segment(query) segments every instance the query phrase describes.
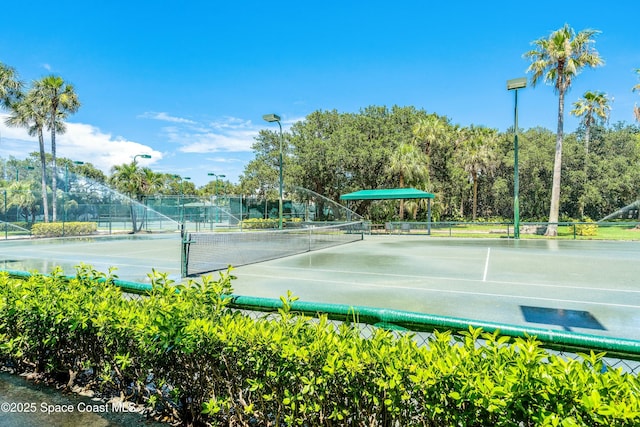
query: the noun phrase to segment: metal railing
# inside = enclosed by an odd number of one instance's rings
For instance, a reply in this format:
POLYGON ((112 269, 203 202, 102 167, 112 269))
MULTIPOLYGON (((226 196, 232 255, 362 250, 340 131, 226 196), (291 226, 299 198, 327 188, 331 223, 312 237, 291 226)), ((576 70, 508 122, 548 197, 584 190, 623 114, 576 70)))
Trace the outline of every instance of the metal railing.
MULTIPOLYGON (((512 222, 484 222, 442 221, 429 223, 425 222, 398 221, 371 225, 372 233, 395 234, 425 234, 433 236, 460 237, 503 237, 512 238, 514 234, 514 227, 512 222)), ((534 238, 543 238, 547 228, 551 225, 556 225, 558 232, 557 238, 572 239, 601 239, 624 240, 640 240, 640 235, 637 231, 640 225, 640 221, 632 222, 580 222, 574 221, 553 223, 543 222, 521 222, 519 230, 521 239, 534 238)))
MULTIPOLYGON (((558 354, 567 358, 579 358, 578 353, 605 352, 604 362, 608 368, 621 368, 626 372, 635 374, 640 373, 640 340, 585 334, 568 331, 537 328, 413 312, 380 308, 334 304, 293 301, 290 305, 292 313, 314 318, 325 315, 331 320, 339 323, 344 322, 357 325, 364 337, 370 336, 374 328, 382 328, 402 333, 406 332, 414 334, 414 339, 421 345, 427 345, 434 331, 450 331, 453 336, 459 335, 461 331, 466 331, 471 327, 490 333, 497 332, 501 335, 516 338, 535 337, 550 354, 558 354)), ((279 309, 284 307, 283 302, 279 299, 233 295, 228 295, 230 308, 240 310, 252 317, 276 316, 279 309)), ((115 279, 113 283, 127 293, 139 295, 144 295, 152 290, 152 285, 115 279)), ((25 278, 33 273, 9 270, 5 270, 10 276, 25 278)))
MULTIPOLYGON (((295 301, 290 303, 292 312, 309 317, 316 318, 323 315, 336 322, 345 322, 357 325, 364 336, 371 336, 373 328, 383 328, 396 331, 412 333, 419 344, 426 345, 434 331, 449 331, 455 336, 471 327, 479 328, 488 333, 498 332, 502 335, 517 338, 535 337, 550 353, 559 354, 568 358, 579 358, 578 353, 605 352, 607 356, 603 359, 609 368, 620 368, 629 373, 640 373, 640 340, 585 334, 568 331, 537 328, 412 312, 397 310, 339 304, 318 303, 295 301)), ((230 300, 229 307, 240 310, 254 317, 264 317, 283 308, 283 302, 279 299, 234 295, 229 295, 230 300)), ((151 290, 151 285, 117 280, 114 283, 126 292, 137 294, 145 294, 151 290)))

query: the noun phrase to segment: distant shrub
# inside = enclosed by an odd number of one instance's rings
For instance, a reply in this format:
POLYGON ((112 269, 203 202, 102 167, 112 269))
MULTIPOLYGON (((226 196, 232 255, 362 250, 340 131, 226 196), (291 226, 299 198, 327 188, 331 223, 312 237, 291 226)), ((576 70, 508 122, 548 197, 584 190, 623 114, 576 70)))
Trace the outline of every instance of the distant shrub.
MULTIPOLYGON (((257 218, 251 218, 242 221, 240 226, 244 229, 274 229, 278 228, 279 220, 270 218, 269 219, 257 218)), ((301 218, 283 218, 283 225, 285 228, 287 223, 298 223, 302 222, 301 218)))
POLYGON ((54 222, 52 223, 38 223, 33 225, 32 230, 32 235, 38 237, 52 237, 75 236, 89 235, 95 233, 97 230, 97 224, 92 222, 54 222))
POLYGON ((597 236, 598 226, 594 221, 589 218, 586 218, 582 221, 586 223, 576 224, 576 235, 581 236, 597 236))
POLYGON ((278 227, 278 219, 269 219, 255 218, 252 218, 241 221, 241 227, 244 229, 272 229, 278 227))

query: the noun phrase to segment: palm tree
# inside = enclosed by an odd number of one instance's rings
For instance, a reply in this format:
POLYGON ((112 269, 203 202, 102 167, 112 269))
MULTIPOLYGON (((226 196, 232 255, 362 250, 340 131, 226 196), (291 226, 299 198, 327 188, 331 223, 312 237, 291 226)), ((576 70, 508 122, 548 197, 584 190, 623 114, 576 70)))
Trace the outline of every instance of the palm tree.
POLYGON ((422 118, 413 126, 412 131, 417 141, 424 146, 424 151, 427 156, 429 156, 431 151, 431 146, 439 140, 443 138, 445 131, 445 124, 436 114, 432 114, 424 118, 422 118))
POLYGON ((16 181, 12 182, 8 189, 8 203, 7 208, 16 207, 18 211, 22 213, 25 221, 29 222, 29 213, 33 216, 34 208, 36 204, 36 198, 31 190, 32 181, 16 181))
POLYGON ((551 33, 549 37, 536 40, 532 43, 535 48, 523 55, 532 61, 526 72, 533 72, 531 80, 533 86, 542 81, 554 85, 554 89, 558 94, 558 119, 551 200, 550 206, 549 223, 546 234, 548 236, 557 236, 557 226, 559 215, 563 136, 564 104, 565 94, 569 89, 574 78, 583 68, 601 66, 604 62, 595 49, 591 46, 594 42, 593 37, 600 32, 589 29, 577 33, 566 23, 563 27, 551 33))
POLYGON ((38 101, 38 94, 32 89, 21 99, 12 103, 10 107, 12 112, 5 122, 8 126, 17 127, 23 127, 27 129, 30 136, 38 136, 41 170, 42 203, 45 223, 49 221, 46 170, 46 161, 43 130, 46 122, 46 111, 38 101))
POLYGON ((143 176, 141 181, 142 183, 141 190, 143 196, 148 196, 160 192, 164 185, 164 175, 160 173, 157 173, 148 168, 143 168, 142 171, 143 176))
POLYGON ((589 151, 590 131, 592 125, 608 121, 609 115, 611 108, 609 104, 610 100, 606 94, 602 92, 596 92, 588 91, 584 93, 583 97, 574 103, 574 109, 569 113, 577 117, 582 117, 582 122, 585 128, 585 152, 587 156, 589 151))
MULTIPOLYGON (((130 197, 130 199, 139 201, 142 200, 143 194, 143 189, 144 185, 143 181, 144 171, 139 167, 135 161, 128 164, 117 165, 112 168, 112 173, 109 179, 111 185, 112 185, 119 191, 130 197)), ((130 203, 130 211, 132 220, 133 232, 134 233, 138 231, 136 209, 132 200, 130 203)))
POLYGON ((11 102, 20 96, 22 87, 22 83, 18 79, 17 74, 14 68, 7 66, 0 62, 0 104, 6 107, 10 107, 11 102))
MULTIPOLYGON (((574 103, 574 109, 569 113, 577 117, 582 116, 582 122, 585 128, 585 134, 584 138, 585 148, 584 175, 586 180, 583 186, 586 186, 588 179, 589 152, 590 132, 592 125, 608 121, 609 115, 611 108, 609 104, 609 99, 605 93, 601 92, 596 92, 586 91, 582 98, 574 103)), ((580 217, 584 217, 584 202, 579 200, 579 205, 580 217)))
MULTIPOLYGON (((164 185, 164 178, 163 174, 154 172, 149 168, 142 168, 141 187, 141 200, 143 200, 149 196, 160 193, 164 185)), ((143 216, 138 232, 142 227, 142 225, 146 222, 147 218, 147 211, 146 208, 143 212, 143 216)))
POLYGON ((66 129, 64 125, 64 120, 70 113, 74 113, 80 108, 80 103, 72 85, 66 83, 60 76, 51 75, 35 82, 34 89, 38 96, 37 102, 47 110, 47 127, 51 134, 52 174, 52 220, 56 222, 57 202, 57 179, 56 144, 56 133, 64 133, 66 129))
POLYGON ((141 190, 142 186, 142 169, 138 167, 137 162, 132 162, 132 163, 113 166, 111 175, 109 179, 110 183, 119 191, 135 199, 140 199, 142 192, 141 190))
MULTIPOLYGON (((399 184, 400 188, 404 187, 406 183, 413 185, 416 184, 423 184, 428 182, 428 178, 427 157, 415 143, 403 143, 392 154, 388 168, 388 172, 399 175, 399 184)), ((404 214, 404 200, 400 199, 400 220, 403 220, 404 214)))
MULTIPOLYGON (((636 118, 636 120, 640 122, 640 108, 636 105, 634 105, 634 114, 636 118)), ((636 85, 631 89, 635 92, 636 91, 640 91, 640 83, 636 85)), ((635 71, 639 76, 640 78, 640 68, 638 69, 635 70, 635 71)))
POLYGON ((467 137, 463 142, 460 153, 460 161, 463 166, 464 170, 468 173, 473 185, 473 220, 475 221, 477 217, 477 198, 479 177, 486 173, 490 174, 494 172, 497 166, 497 157, 495 149, 497 141, 497 131, 492 129, 471 127, 467 133, 467 137))

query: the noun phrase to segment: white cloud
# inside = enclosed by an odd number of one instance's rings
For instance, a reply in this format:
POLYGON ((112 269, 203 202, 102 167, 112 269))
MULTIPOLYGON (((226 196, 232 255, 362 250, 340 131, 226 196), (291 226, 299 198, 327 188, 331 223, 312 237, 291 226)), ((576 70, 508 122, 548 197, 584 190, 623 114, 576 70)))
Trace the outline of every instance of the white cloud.
POLYGON ((208 153, 231 152, 249 152, 260 130, 251 121, 233 117, 225 117, 219 120, 206 123, 180 123, 174 122, 174 125, 161 128, 167 140, 180 146, 177 151, 185 153, 208 153))
MULTIPOLYGON (((98 128, 90 125, 78 123, 66 123, 66 133, 56 135, 57 156, 91 163, 108 174, 112 166, 131 162, 136 154, 151 154, 151 159, 138 159, 139 163, 146 166, 162 159, 163 153, 143 144, 127 140, 121 137, 114 137, 110 134, 101 132, 98 128)), ((21 128, 9 128, 4 125, 4 121, 7 116, 0 114, 0 157, 6 157, 13 156, 17 158, 25 158, 31 153, 39 150, 37 138, 29 136, 26 130, 21 128)), ((46 151, 50 153, 50 142, 48 132, 45 136, 45 143, 46 151)))
MULTIPOLYGON (((270 129, 277 132, 277 126, 273 127, 261 122, 256 125, 250 120, 228 116, 213 121, 198 122, 173 116, 168 113, 144 113, 141 117, 162 121, 164 126, 152 127, 156 148, 105 132, 95 126, 79 123, 66 123, 67 129, 66 133, 57 136, 58 156, 91 163, 109 175, 112 166, 131 162, 136 154, 151 154, 151 159, 137 159, 141 165, 152 167, 158 171, 170 171, 174 173, 183 173, 205 183, 207 179, 206 173, 212 171, 223 174, 233 180, 242 173, 242 167, 251 160, 252 146, 261 129, 270 129)), ((0 115, 0 157, 5 158, 11 156, 21 159, 38 150, 38 143, 36 137, 30 137, 24 129, 5 127, 4 122, 5 115, 0 115)), ((48 133, 45 137, 46 150, 50 151, 48 133)), ((287 129, 292 122, 288 120, 283 122, 283 129, 287 129)))
POLYGON ((190 133, 176 134, 172 138, 178 138, 182 140, 182 146, 179 150, 186 153, 206 153, 229 152, 242 152, 251 151, 251 147, 258 132, 257 130, 244 130, 240 131, 234 130, 235 131, 217 132, 209 131, 209 132, 189 134, 190 133))
POLYGON ((194 121, 184 118, 172 116, 165 112, 145 112, 138 117, 175 123, 190 124, 197 124, 194 121))
MULTIPOLYGON (((252 151, 252 146, 260 130, 265 128, 264 122, 257 125, 250 120, 230 116, 226 116, 216 120, 200 123, 171 116, 167 113, 152 113, 148 112, 138 117, 152 118, 173 123, 161 129, 167 140, 178 145, 177 151, 184 153, 227 153, 231 152, 244 153, 252 151)), ((283 122, 284 130, 300 119, 288 120, 283 122)))
POLYGON ((245 160, 240 158, 220 157, 209 157, 206 159, 208 162, 219 163, 223 163, 221 164, 230 163, 228 164, 235 163, 244 162, 245 160))
POLYGON ((222 121, 214 121, 209 124, 212 128, 217 129, 242 129, 251 128, 252 124, 251 120, 247 120, 230 116, 226 116, 222 121))

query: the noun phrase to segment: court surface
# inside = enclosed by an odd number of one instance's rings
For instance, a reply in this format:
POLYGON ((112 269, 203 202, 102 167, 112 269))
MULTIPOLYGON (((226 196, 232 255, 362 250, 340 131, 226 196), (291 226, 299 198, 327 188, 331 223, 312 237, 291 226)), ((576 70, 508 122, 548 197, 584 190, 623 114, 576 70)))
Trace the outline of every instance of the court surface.
POLYGON ((174 280, 180 280, 180 233, 158 234, 143 234, 133 235, 118 235, 69 238, 16 240, 0 241, 0 267, 7 270, 30 271, 49 273, 57 266, 61 267, 67 275, 75 275, 75 267, 81 263, 90 264, 98 271, 107 272, 110 266, 118 267, 114 273, 122 280, 146 283, 150 281, 147 275, 154 268, 159 271, 167 273, 174 280))
MULTIPOLYGON (((233 286, 235 294, 277 298, 290 290, 303 301, 389 308, 469 319, 635 339, 640 339, 640 242, 484 239, 456 239, 422 236, 367 236, 362 241, 266 262, 238 267, 234 270, 233 286)), ((15 241, 0 241, 0 266, 6 269, 48 271, 60 264, 68 274, 74 274, 73 266, 84 262, 103 272, 113 265, 118 267, 117 273, 122 280, 148 282, 146 275, 154 267, 179 281, 180 265, 180 237, 176 234, 117 237, 15 241)))
POLYGON ((290 290, 302 300, 388 308, 478 320, 573 331, 583 333, 640 339, 640 242, 628 242, 432 238, 424 236, 365 236, 365 240, 329 249, 237 268, 234 273, 238 278, 233 284, 236 294, 276 298, 290 290))

